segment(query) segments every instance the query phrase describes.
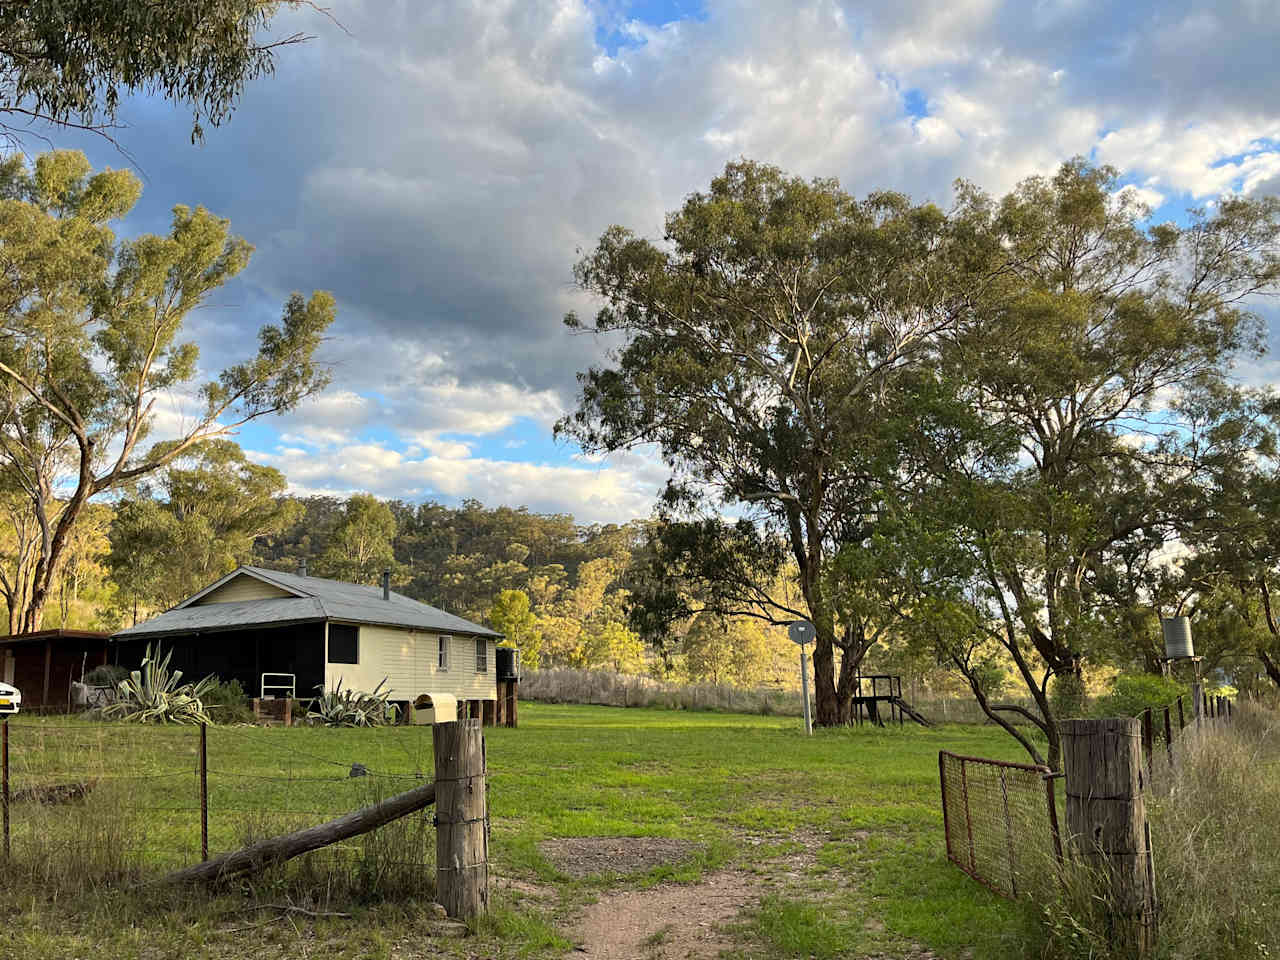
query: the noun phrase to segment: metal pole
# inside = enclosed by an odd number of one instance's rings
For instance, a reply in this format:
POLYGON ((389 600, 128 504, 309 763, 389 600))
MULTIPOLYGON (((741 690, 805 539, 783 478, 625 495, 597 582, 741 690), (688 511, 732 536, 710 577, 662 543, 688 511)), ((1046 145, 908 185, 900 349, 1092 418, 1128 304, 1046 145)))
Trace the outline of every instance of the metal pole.
POLYGON ((201 848, 202 862, 207 862, 209 858, 208 845, 208 796, 207 773, 207 725, 202 723, 200 727, 199 774, 201 816, 201 848))
POLYGON ((4 856, 7 861, 10 857, 11 852, 10 843, 10 794, 9 771, 9 724, 6 719, 2 725, 3 730, 0 751, 0 772, 3 814, 3 842, 4 856))
POLYGON ((802 699, 805 734, 812 735, 812 727, 808 683, 807 657, 805 651, 805 645, 801 644, 800 660, 802 683, 802 699))

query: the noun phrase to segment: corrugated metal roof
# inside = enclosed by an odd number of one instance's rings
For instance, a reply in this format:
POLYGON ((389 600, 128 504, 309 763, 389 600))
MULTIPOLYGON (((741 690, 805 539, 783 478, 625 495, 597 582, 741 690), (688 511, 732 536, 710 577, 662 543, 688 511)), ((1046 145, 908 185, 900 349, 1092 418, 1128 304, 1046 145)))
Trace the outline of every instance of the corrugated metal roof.
POLYGON ((255 626, 277 626, 291 623, 330 620, 421 629, 437 632, 500 638, 500 633, 395 592, 385 601, 381 588, 245 566, 222 579, 229 580, 236 574, 245 574, 280 586, 301 596, 221 603, 190 604, 190 600, 161 615, 115 634, 117 638, 125 639, 206 631, 219 631, 255 626))

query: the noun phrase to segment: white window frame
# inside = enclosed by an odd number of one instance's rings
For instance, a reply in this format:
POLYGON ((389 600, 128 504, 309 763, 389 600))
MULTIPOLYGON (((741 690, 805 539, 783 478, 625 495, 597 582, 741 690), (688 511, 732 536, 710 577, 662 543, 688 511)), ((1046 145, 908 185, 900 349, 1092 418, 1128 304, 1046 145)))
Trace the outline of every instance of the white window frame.
POLYGON ((437 640, 437 672, 444 673, 449 671, 451 635, 438 635, 437 640))
POLYGON ((488 640, 484 638, 476 638, 475 647, 476 675, 487 674, 489 661, 488 652, 488 640))

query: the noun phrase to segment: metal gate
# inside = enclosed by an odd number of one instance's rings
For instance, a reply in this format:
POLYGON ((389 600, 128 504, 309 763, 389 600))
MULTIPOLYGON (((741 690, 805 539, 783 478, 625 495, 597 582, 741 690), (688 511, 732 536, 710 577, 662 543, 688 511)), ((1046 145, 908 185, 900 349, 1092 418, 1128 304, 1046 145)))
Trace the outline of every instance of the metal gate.
POLYGON ((999 894, 1013 899, 1028 888, 1030 878, 1045 876, 1050 864, 1061 859, 1054 781, 1048 767, 963 756, 940 750, 939 763, 947 858, 976 880, 999 894))

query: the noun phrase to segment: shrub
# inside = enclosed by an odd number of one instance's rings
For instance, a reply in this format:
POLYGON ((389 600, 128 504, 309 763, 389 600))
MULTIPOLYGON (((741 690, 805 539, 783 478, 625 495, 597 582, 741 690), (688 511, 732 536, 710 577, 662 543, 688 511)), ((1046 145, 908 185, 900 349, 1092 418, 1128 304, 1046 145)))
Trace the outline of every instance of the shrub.
POLYGON ((215 682, 202 696, 203 703, 215 720, 222 723, 253 722, 254 716, 248 697, 239 681, 235 679, 227 681, 215 682))
POLYGON ((97 687, 108 687, 113 689, 124 679, 129 676, 129 670, 125 667, 115 664, 106 664, 95 667, 84 675, 83 682, 86 686, 97 687))
POLYGON ((1090 712, 1095 716, 1131 717, 1139 714, 1148 707, 1155 709, 1163 707, 1173 702, 1180 696, 1187 697, 1190 692, 1185 685, 1157 675, 1143 673, 1139 674, 1121 674, 1112 679, 1112 692, 1096 699, 1090 712))
POLYGON ((134 722, 181 723, 210 723, 211 719, 201 699, 217 680, 212 674, 195 683, 179 684, 183 672, 169 669, 171 652, 161 657, 153 655, 148 644, 141 668, 133 671, 118 684, 116 701, 102 709, 102 717, 134 722))
POLYGON ((338 727, 353 727, 378 726, 394 722, 396 718, 396 707, 388 701, 390 691, 382 689, 387 682, 386 677, 369 693, 342 689, 342 682, 340 678, 333 690, 325 690, 322 685, 316 687, 320 694, 306 717, 325 726, 338 727))

